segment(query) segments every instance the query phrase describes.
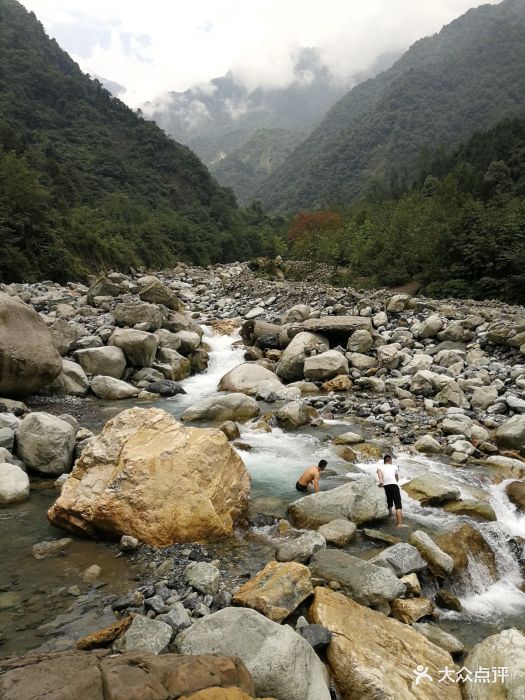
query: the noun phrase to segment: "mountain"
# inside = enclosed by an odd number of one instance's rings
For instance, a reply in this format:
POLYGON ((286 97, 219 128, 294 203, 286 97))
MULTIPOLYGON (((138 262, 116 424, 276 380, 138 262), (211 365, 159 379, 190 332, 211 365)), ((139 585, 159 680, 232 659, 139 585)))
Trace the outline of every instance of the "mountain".
MULTIPOLYGON (((344 83, 335 82, 328 69, 322 62, 316 49, 306 47, 300 51, 294 69, 295 79, 288 87, 248 89, 231 73, 185 91, 168 93, 143 106, 143 111, 173 137, 191 147, 213 171, 221 183, 233 187, 241 200, 248 200, 260 182, 258 167, 245 169, 246 153, 254 148, 252 138, 259 144, 265 137, 255 133, 261 130, 280 130, 284 150, 288 153, 290 143, 306 136, 321 120, 332 105, 347 91, 349 86, 378 72, 393 62, 394 58, 391 54, 382 55, 365 74, 356 75, 344 83), (230 160, 219 167, 217 163, 232 156, 230 160)), ((270 163, 276 164, 276 149, 270 163)), ((276 142, 277 132, 271 139, 276 142)))
POLYGON ((418 41, 390 68, 379 75, 356 86, 335 104, 321 123, 255 193, 265 206, 271 210, 290 211, 352 201, 364 192, 369 181, 375 178, 388 179, 400 173, 410 181, 415 177, 422 150, 457 146, 475 131, 489 128, 505 117, 525 115, 525 2, 521 0, 506 0, 496 5, 484 5, 469 11, 433 36, 418 41))
POLYGON ((102 266, 165 265, 180 258, 205 263, 258 252, 257 217, 253 212, 243 213, 238 209, 232 192, 222 189, 190 149, 172 140, 155 124, 142 118, 105 90, 99 81, 91 80, 57 44, 46 35, 42 25, 15 0, 0 0, 0 236, 2 240, 0 280, 79 277, 102 266))

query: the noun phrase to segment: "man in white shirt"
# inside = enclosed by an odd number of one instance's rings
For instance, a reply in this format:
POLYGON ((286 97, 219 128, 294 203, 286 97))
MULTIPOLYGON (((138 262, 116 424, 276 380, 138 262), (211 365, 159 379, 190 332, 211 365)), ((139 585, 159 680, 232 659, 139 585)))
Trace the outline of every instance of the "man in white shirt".
POLYGON ((389 454, 384 457, 384 463, 382 467, 377 469, 377 474, 379 481, 378 487, 384 487, 388 508, 391 515, 393 515, 393 510, 395 505, 395 510, 397 527, 401 527, 403 518, 401 496, 400 489, 398 484, 399 478, 399 468, 392 463, 392 458, 389 454))

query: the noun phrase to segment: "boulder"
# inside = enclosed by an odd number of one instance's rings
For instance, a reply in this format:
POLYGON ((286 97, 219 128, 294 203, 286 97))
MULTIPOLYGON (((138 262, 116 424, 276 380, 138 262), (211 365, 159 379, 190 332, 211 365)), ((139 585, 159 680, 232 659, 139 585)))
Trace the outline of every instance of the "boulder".
POLYGON ((195 656, 187 657, 174 654, 155 655, 147 652, 131 652, 120 655, 112 654, 110 650, 99 650, 93 651, 38 652, 0 662, 0 695, 3 700, 33 700, 44 697, 48 700, 164 700, 171 698, 190 700, 248 700, 256 695, 248 670, 238 659, 222 656, 195 656))
POLYGON ((84 371, 80 365, 73 361, 62 359, 62 373, 54 380, 50 386, 50 390, 54 393, 63 394, 73 396, 84 396, 89 390, 89 381, 84 371))
POLYGON ((62 371, 61 358, 54 345, 52 336, 42 317, 31 307, 17 299, 0 292, 0 396, 6 397, 21 398, 32 394, 52 382, 62 371))
POLYGON ((202 400, 185 410, 181 417, 182 421, 224 421, 228 420, 237 421, 247 420, 256 416, 260 413, 260 408, 256 400, 243 394, 234 393, 213 396, 202 400))
POLYGON ((140 390, 132 385, 124 381, 108 376, 97 375, 92 379, 91 386, 91 390, 98 398, 106 400, 120 400, 137 396, 140 390))
POLYGON ((429 570, 437 577, 444 578, 451 574, 454 568, 454 561, 450 555, 445 552, 432 540, 428 534, 422 531, 413 531, 409 538, 409 543, 415 547, 419 552, 423 559, 427 562, 429 570))
POLYGON ((387 344, 379 347, 377 351, 377 356, 379 367, 391 369, 396 369, 401 362, 403 356, 400 350, 400 345, 396 343, 394 344, 387 344))
POLYGON ((375 480, 366 476, 344 485, 331 490, 308 495, 297 500, 288 506, 288 513, 290 517, 297 526, 307 528, 316 528, 337 519, 344 519, 352 521, 357 525, 389 517, 383 490, 377 488, 375 480))
POLYGON ((421 556, 416 548, 410 544, 402 542, 385 549, 369 561, 375 565, 388 567, 399 577, 412 573, 416 573, 422 571, 427 568, 427 563, 421 556))
POLYGON ((518 700, 525 697, 525 638, 524 633, 515 628, 510 628, 488 637, 474 646, 465 659, 464 666, 468 669, 474 670, 485 669, 489 671, 490 683, 472 682, 466 682, 463 686, 463 700, 518 700), (505 678, 494 678, 492 669, 506 669, 505 678))
POLYGON ((191 372, 191 363, 190 359, 185 357, 177 351, 167 347, 163 347, 158 349, 157 357, 160 364, 158 367, 167 379, 175 381, 180 381, 190 376, 191 372))
POLYGON ((346 339, 357 330, 364 330, 371 331, 372 327, 370 318, 362 316, 356 316, 334 315, 317 318, 312 318, 298 323, 294 323, 289 326, 287 330, 288 336, 292 338, 296 337, 298 333, 306 332, 323 335, 329 338, 333 338, 337 342, 341 342, 342 338, 346 339))
POLYGON ((307 380, 318 381, 323 381, 331 379, 339 375, 347 375, 349 370, 347 358, 341 353, 335 350, 328 350, 328 351, 312 356, 306 358, 304 364, 304 375, 307 380))
POLYGON ((297 428, 305 425, 309 423, 310 417, 307 404, 300 400, 296 400, 288 403, 275 412, 275 418, 279 425, 286 428, 297 428))
POLYGON ((108 345, 120 348, 123 352, 129 365, 137 367, 151 367, 154 361, 157 349, 157 339, 155 335, 143 331, 132 329, 116 329, 109 339, 108 345))
POLYGON ((354 352, 345 353, 351 367, 360 371, 366 371, 378 366, 378 361, 375 357, 371 357, 367 355, 354 352))
POLYGON ((281 319, 281 323, 284 325, 302 321, 308 318, 311 312, 311 308, 309 306, 302 304, 298 304, 293 306, 284 313, 281 319))
POLYGON ((362 606, 340 594, 324 588, 316 588, 314 601, 310 609, 310 615, 313 621, 326 627, 333 635, 327 651, 327 659, 336 683, 344 700, 359 699, 448 700, 461 700, 461 690, 455 682, 436 682, 445 667, 453 668, 454 664, 450 655, 429 641, 413 628, 387 617, 381 613, 362 606), (414 671, 419 668, 424 668, 433 680, 415 684, 414 671))
POLYGON ((3 506, 24 501, 28 499, 30 494, 30 486, 29 479, 25 471, 16 465, 8 463, 0 463, 0 506, 3 506))
POLYGON ((199 346, 201 342, 201 335, 191 330, 180 330, 175 333, 174 336, 176 338, 180 341, 180 354, 187 355, 195 351, 199 346))
POLYGON ((497 581, 498 576, 495 555, 492 549, 479 530, 467 523, 463 523, 459 527, 436 536, 435 541, 438 546, 453 559, 454 571, 461 580, 468 577, 469 562, 472 557, 478 566, 482 566, 486 573, 487 580, 497 581))
POLYGON ((288 562, 293 561, 304 562, 308 562, 314 553, 320 549, 326 547, 326 541, 323 535, 314 531, 308 531, 298 537, 286 541, 280 544, 277 548, 275 556, 276 560, 280 562, 288 562))
POLYGON ((496 443, 500 449, 505 449, 525 451, 525 415, 516 415, 500 425, 496 432, 496 443))
POLYGON ((444 324, 441 318, 437 315, 431 315, 421 323, 417 331, 417 335, 422 339, 429 338, 434 338, 442 329, 444 324))
POLYGON ((250 673, 254 683, 257 696, 273 696, 282 700, 330 700, 330 694, 323 664, 309 644, 288 625, 279 625, 252 609, 229 607, 194 622, 192 626, 177 635, 175 643, 182 654, 227 654, 239 657, 250 673))
POLYGON ((309 565, 312 575, 330 581, 337 581, 340 585, 344 594, 363 605, 381 605, 405 594, 405 586, 390 569, 372 563, 336 549, 321 549, 314 554, 309 565))
POLYGON ((163 622, 140 615, 136 615, 133 619, 132 623, 123 635, 114 642, 113 647, 113 651, 124 652, 149 652, 154 654, 158 654, 165 650, 173 635, 173 631, 170 626, 163 622))
POLYGON ((498 392, 496 388, 483 386, 475 388, 470 401, 473 410, 484 411, 495 402, 498 397, 498 392))
POLYGON ((322 390, 326 392, 337 392, 348 391, 352 389, 353 385, 352 381, 348 375, 342 374, 328 381, 323 383, 322 390))
POLYGON ((506 485, 505 491, 508 498, 518 510, 525 513, 525 481, 519 481, 515 480, 506 485))
POLYGON ((458 383, 454 381, 447 384, 435 397, 435 402, 439 405, 446 406, 450 405, 462 408, 469 408, 469 403, 466 398, 458 383))
POLYGON ((180 602, 175 602, 165 614, 157 615, 156 619, 165 623, 171 627, 175 634, 191 625, 191 619, 184 605, 180 602))
POLYGON ((453 500, 458 500, 460 497, 460 490, 435 474, 427 473, 413 479, 402 486, 411 498, 418 500, 423 506, 435 506, 453 500))
POLYGON ((182 304, 174 291, 165 286, 159 279, 153 276, 143 277, 139 287, 139 296, 142 301, 154 304, 160 304, 165 306, 169 309, 178 311, 182 308, 182 304))
POLYGON ((319 527, 317 531, 325 538, 327 544, 342 547, 355 539, 357 528, 353 522, 345 519, 335 519, 319 527))
POLYGON ((233 598, 233 604, 245 607, 253 608, 275 622, 281 622, 287 617, 307 598, 313 593, 309 568, 304 565, 294 562, 279 563, 271 560, 262 570, 238 589, 233 598))
POLYGON ((59 475, 69 471, 73 463, 75 444, 75 428, 69 423, 55 416, 40 412, 35 412, 25 416, 16 433, 17 447, 17 453, 20 459, 29 467, 43 474, 52 475, 59 475))
POLYGON ((415 597, 411 598, 399 598, 389 602, 392 617, 406 624, 412 624, 425 617, 431 616, 435 609, 433 604, 429 599, 422 597, 415 597))
POLYGON ((437 440, 436 440, 430 435, 423 435, 415 442, 414 447, 418 452, 426 454, 441 454, 444 450, 444 449, 437 440))
POLYGON ((120 348, 107 346, 108 347, 90 348, 76 351, 75 356, 82 368, 87 374, 95 376, 99 375, 112 377, 119 380, 122 376, 126 367, 126 359, 124 353, 120 348))
POLYGON ((436 625, 431 623, 415 622, 413 624, 413 628, 425 636, 429 641, 453 655, 463 653, 464 649, 464 645, 461 641, 451 634, 446 632, 436 625))
POLYGON ((218 390, 228 392, 241 392, 251 396, 255 396, 262 385, 266 386, 271 390, 279 392, 284 388, 283 384, 276 375, 276 374, 259 364, 253 363, 244 363, 231 370, 222 377, 219 383, 218 390))
POLYGON ((446 511, 458 515, 465 515, 477 521, 483 522, 486 521, 496 521, 497 519, 495 512, 488 502, 469 500, 460 500, 446 503, 442 508, 446 511))
POLYGON ((364 442, 364 438, 360 435, 356 433, 352 432, 346 432, 336 436, 333 441, 334 445, 352 445, 364 442))
POLYGON ((79 335, 79 328, 78 324, 69 323, 65 320, 61 318, 57 318, 49 327, 55 347, 61 356, 67 355, 77 340, 79 335))
POLYGON ((368 330, 356 330, 350 337, 347 344, 347 350, 350 352, 365 354, 369 352, 373 345, 373 338, 371 334, 368 330))
POLYGON ((402 312, 405 308, 409 299, 409 295, 405 294, 396 294, 391 297, 388 302, 386 308, 387 312, 399 313, 402 312))
POLYGON ((177 336, 177 334, 168 330, 164 328, 160 328, 162 329, 156 330, 154 334, 157 339, 158 347, 167 348, 177 351, 180 349, 182 342, 181 338, 177 336))
POLYGON ((185 427, 169 414, 159 409, 132 408, 122 412, 106 424, 102 432, 84 449, 59 497, 47 514, 52 524, 75 533, 95 537, 101 535, 116 537, 131 535, 148 544, 159 546, 231 534, 235 520, 245 511, 250 487, 250 477, 241 459, 231 447, 223 433, 218 430, 185 427))
POLYGON ((187 584, 204 595, 214 595, 218 592, 220 580, 220 572, 218 568, 212 564, 204 561, 202 562, 191 562, 186 568, 184 572, 184 577, 187 584))
POLYGON ((293 381, 303 379, 304 373, 304 365, 306 358, 315 352, 323 352, 329 349, 328 342, 321 336, 311 333, 304 332, 295 336, 282 353, 276 368, 277 375, 286 381, 293 381))
POLYGON ((153 304, 147 303, 144 301, 128 301, 117 304, 113 312, 115 321, 118 326, 132 328, 138 324, 144 324, 147 330, 153 332, 159 329, 163 324, 163 315, 160 309, 153 304))

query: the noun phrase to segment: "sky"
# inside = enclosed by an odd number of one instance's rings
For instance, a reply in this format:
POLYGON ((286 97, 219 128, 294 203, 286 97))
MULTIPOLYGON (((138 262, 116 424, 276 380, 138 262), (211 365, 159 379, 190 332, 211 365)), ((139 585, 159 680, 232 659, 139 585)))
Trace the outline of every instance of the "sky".
MULTIPOLYGON (((330 68, 334 80, 348 80, 352 75, 368 69, 382 54, 403 51, 419 38, 432 34, 470 8, 485 4, 477 0, 188 0, 26 0, 20 0, 26 8, 35 12, 47 31, 79 64, 86 73, 113 81, 125 87, 125 92, 118 96, 134 108, 170 90, 181 91, 232 71, 238 81, 250 89, 258 87, 285 87, 293 81, 295 60, 301 47, 317 47, 323 62, 330 68)), ((499 0, 486 0, 494 5, 499 0)))

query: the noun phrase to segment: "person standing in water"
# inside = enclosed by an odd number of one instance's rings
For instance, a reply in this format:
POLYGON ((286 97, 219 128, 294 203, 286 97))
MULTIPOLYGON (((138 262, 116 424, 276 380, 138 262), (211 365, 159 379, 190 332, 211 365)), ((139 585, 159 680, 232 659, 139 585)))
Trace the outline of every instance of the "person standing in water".
POLYGON ((307 468, 301 475, 296 483, 296 489, 301 492, 307 492, 309 483, 313 483, 315 493, 319 493, 319 477, 322 471, 324 471, 327 465, 327 461, 323 459, 319 461, 317 466, 314 465, 307 468))
POLYGON ((384 487, 387 502, 387 506, 391 515, 393 515, 393 510, 395 505, 395 511, 397 527, 401 527, 403 518, 401 496, 400 489, 398 484, 399 478, 399 468, 393 464, 391 455, 384 456, 384 463, 382 467, 377 469, 377 475, 379 480, 378 487, 384 487))

